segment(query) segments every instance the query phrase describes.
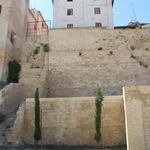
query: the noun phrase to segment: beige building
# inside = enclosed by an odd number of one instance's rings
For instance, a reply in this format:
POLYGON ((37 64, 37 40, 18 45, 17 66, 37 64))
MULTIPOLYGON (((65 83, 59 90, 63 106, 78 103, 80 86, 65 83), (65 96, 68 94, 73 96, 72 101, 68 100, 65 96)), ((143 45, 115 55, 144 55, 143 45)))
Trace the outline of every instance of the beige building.
POLYGON ((7 77, 7 65, 9 60, 20 60, 22 44, 23 44, 24 34, 25 36, 26 31, 27 23, 26 25, 27 12, 29 4, 29 0, 0 0, 0 80, 2 81, 6 81, 7 77))

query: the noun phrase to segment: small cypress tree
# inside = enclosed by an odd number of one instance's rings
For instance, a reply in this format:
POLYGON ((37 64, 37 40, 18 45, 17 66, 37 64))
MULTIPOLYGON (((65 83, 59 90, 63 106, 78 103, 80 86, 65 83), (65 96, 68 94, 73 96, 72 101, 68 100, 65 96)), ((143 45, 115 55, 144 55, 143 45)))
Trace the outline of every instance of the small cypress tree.
POLYGON ((102 106, 103 96, 102 92, 100 88, 97 88, 96 96, 95 101, 95 108, 96 106, 95 113, 95 135, 94 139, 95 139, 97 143, 99 143, 101 139, 101 114, 102 106))
POLYGON ((39 90, 37 87, 35 94, 35 123, 34 138, 35 144, 38 144, 41 139, 41 135, 40 120, 40 105, 39 94, 39 90))

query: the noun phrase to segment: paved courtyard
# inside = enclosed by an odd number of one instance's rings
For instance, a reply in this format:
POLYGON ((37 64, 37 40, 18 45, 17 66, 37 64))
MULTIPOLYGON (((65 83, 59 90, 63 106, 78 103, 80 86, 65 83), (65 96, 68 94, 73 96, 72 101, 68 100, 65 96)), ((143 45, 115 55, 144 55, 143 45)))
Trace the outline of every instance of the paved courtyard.
POLYGON ((0 145, 0 150, 127 150, 127 149, 126 147, 122 147, 106 148, 102 148, 104 149, 100 148, 96 147, 97 148, 93 147, 79 147, 63 146, 46 146, 42 147, 38 146, 40 147, 36 146, 5 146, 1 147, 0 145))

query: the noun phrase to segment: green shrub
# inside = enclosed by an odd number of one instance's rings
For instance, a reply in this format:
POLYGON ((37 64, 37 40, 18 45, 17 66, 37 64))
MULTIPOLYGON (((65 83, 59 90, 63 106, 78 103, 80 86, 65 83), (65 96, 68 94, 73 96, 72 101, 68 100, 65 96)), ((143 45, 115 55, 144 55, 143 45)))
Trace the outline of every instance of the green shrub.
POLYGON ((33 50, 34 55, 40 54, 39 53, 40 51, 40 47, 38 47, 40 46, 36 47, 34 51, 33 50))
POLYGON ((10 61, 8 64, 8 75, 7 82, 10 83, 18 83, 19 81, 19 75, 21 70, 21 66, 18 62, 14 60, 15 61, 10 61))
POLYGON ((101 115, 102 107, 103 95, 100 88, 97 88, 96 96, 95 101, 95 108, 96 106, 95 113, 95 135, 94 139, 95 139, 97 143, 99 143, 101 139, 101 115))
POLYGON ((139 61, 140 66, 144 65, 143 64, 143 62, 141 61, 139 61))
POLYGON ((49 45, 48 44, 44 44, 43 47, 44 52, 49 52, 49 45))
POLYGON ((146 52, 147 51, 150 49, 146 48, 146 52))
POLYGON ((132 50, 135 50, 135 46, 131 45, 133 46, 130 46, 131 51, 132 50))
POLYGON ((5 121, 6 116, 0 112, 0 124, 5 121))
POLYGON ((38 144, 41 139, 41 134, 40 119, 40 103, 39 94, 39 90, 37 87, 35 94, 35 118, 34 125, 35 123, 34 137, 35 144, 38 144))

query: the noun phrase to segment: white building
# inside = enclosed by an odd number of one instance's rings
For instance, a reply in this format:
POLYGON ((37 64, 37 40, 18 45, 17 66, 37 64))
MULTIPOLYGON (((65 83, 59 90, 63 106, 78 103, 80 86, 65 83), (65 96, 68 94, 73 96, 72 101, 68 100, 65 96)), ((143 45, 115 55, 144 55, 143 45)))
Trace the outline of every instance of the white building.
POLYGON ((142 25, 142 28, 150 28, 150 23, 146 23, 148 24, 142 25))
POLYGON ((113 18, 112 9, 114 0, 52 0, 53 2, 53 7, 54 11, 53 14, 53 18, 54 28, 62 28, 83 27, 102 27, 110 29, 114 28, 113 27, 113 18))

